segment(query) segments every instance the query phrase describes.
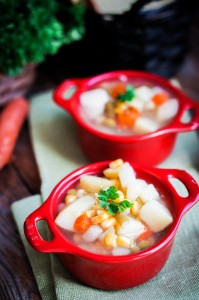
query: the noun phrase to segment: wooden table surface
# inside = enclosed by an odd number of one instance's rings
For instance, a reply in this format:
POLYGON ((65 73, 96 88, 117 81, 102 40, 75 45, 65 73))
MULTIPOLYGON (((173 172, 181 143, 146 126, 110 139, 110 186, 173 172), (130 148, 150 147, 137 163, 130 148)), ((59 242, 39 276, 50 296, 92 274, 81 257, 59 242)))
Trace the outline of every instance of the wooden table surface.
MULTIPOLYGON (((17 300, 28 299, 26 300, 35 299, 33 300, 41 299, 37 287, 32 271, 17 229, 12 216, 10 206, 13 202, 28 196, 36 194, 40 192, 40 179, 31 145, 28 125, 27 121, 23 127, 17 142, 10 164, 0 172, 0 300, 6 300, 13 299, 17 300)), ((193 29, 192 47, 185 60, 177 76, 184 89, 186 94, 199 101, 199 31, 193 29)), ((53 88, 62 79, 58 69, 52 70, 51 59, 49 59, 50 65, 47 64, 39 69, 35 83, 33 87, 33 92, 43 90, 49 87, 53 88)))

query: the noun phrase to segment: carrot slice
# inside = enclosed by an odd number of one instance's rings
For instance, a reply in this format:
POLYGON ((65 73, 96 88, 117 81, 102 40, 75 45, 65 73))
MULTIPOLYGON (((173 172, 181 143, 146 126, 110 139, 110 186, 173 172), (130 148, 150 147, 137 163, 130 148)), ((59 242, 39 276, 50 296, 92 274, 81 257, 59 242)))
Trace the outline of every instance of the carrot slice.
POLYGON ((161 105, 167 101, 168 101, 168 95, 166 93, 162 92, 156 94, 152 97, 152 101, 153 101, 155 105, 159 106, 161 105))
POLYGON ((126 84, 124 83, 119 83, 112 89, 111 96, 114 98, 118 98, 116 97, 120 94, 122 94, 126 92, 126 84))
POLYGON ((151 231, 149 227, 145 227, 145 231, 141 234, 140 234, 136 240, 136 242, 140 242, 139 241, 148 239, 151 234, 151 231))
POLYGON ((80 215, 76 220, 74 224, 74 229, 81 232, 85 232, 92 224, 92 222, 90 218, 89 218, 85 215, 80 215))
POLYGON ((117 120, 118 124, 122 127, 128 127, 133 126, 135 122, 140 115, 140 112, 136 109, 132 107, 131 107, 126 110, 122 112, 117 115, 117 120))
POLYGON ((8 164, 11 158, 15 144, 24 121, 28 113, 29 107, 29 103, 23 98, 18 98, 14 100, 13 100, 6 105, 3 109, 0 116, 0 169, 1 169, 7 164, 8 164))

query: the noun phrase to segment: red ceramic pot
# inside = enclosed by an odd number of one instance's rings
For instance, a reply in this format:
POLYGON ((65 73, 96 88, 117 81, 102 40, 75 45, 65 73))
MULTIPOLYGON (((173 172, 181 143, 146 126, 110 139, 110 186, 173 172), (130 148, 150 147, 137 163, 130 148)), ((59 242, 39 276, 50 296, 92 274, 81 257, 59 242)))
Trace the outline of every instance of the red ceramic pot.
POLYGON ((104 169, 108 167, 109 161, 92 164, 79 169, 66 176, 54 189, 48 198, 41 207, 36 210, 26 219, 24 227, 26 237, 29 243, 37 250, 42 252, 59 253, 64 265, 77 279, 90 286, 102 289, 113 290, 129 288, 143 283, 149 280, 159 272, 165 264, 169 256, 179 224, 184 214, 198 201, 199 193, 199 189, 198 185, 192 177, 186 171, 171 169, 158 169, 150 167, 140 167, 133 165, 138 177, 146 180, 154 184, 166 197, 168 206, 173 216, 173 222, 168 228, 166 235, 157 243, 153 246, 136 254, 132 254, 124 256, 108 256, 95 254, 82 249, 70 242, 55 224, 54 220, 56 216, 59 203, 62 202, 66 191, 76 184, 82 174, 96 174, 100 175, 104 169), (45 220, 53 236, 52 240, 48 241, 43 240, 38 231, 36 223, 41 220, 45 220), (188 196, 186 198, 179 196, 175 189, 169 181, 170 178, 177 178, 184 184, 188 192, 188 196))
POLYGON ((192 101, 178 89, 172 85, 167 80, 155 75, 143 72, 131 71, 116 71, 107 73, 94 77, 83 79, 72 79, 64 81, 55 91, 53 97, 56 103, 71 114, 77 125, 77 131, 81 147, 88 158, 92 161, 102 161, 108 159, 113 160, 119 157, 123 157, 124 160, 134 163, 143 164, 153 166, 158 164, 165 160, 172 151, 176 141, 177 133, 195 130, 195 129, 199 128, 199 104, 192 101), (177 115, 169 125, 156 131, 155 132, 143 135, 121 136, 108 134, 97 130, 86 122, 84 120, 81 115, 80 99, 80 95, 97 84, 111 80, 119 80, 125 77, 129 81, 139 81, 161 87, 169 92, 175 98, 179 101, 179 109, 177 115), (188 123, 183 123, 181 119, 185 112, 190 109, 193 111, 193 115, 191 119, 188 123), (76 89, 75 93, 68 99, 64 98, 65 93, 74 86, 76 89))

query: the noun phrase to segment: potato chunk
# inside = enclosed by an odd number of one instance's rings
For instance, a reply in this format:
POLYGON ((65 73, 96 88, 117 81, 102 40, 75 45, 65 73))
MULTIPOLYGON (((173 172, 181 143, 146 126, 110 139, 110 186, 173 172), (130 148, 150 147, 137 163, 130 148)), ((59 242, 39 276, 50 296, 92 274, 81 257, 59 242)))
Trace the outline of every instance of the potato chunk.
POLYGON ((128 186, 126 195, 128 200, 131 202, 135 201, 139 195, 140 195, 142 190, 147 186, 147 184, 144 180, 138 179, 136 179, 132 184, 128 186))
POLYGON ((121 185, 123 188, 127 188, 128 186, 132 185, 132 184, 135 180, 136 179, 135 172, 131 166, 128 162, 125 162, 120 168, 119 173, 119 177, 121 184, 121 185))
POLYGON ((122 214, 118 216, 117 220, 119 224, 117 225, 116 229, 116 233, 119 235, 121 235, 129 238, 133 240, 137 238, 144 230, 145 227, 144 224, 131 217, 124 214, 122 214))
POLYGON ((80 179, 80 184, 81 188, 83 188, 86 192, 91 193, 97 193, 101 190, 99 189, 105 189, 110 187, 113 183, 111 180, 95 176, 89 175, 82 175, 80 179))
POLYGON ((64 208, 58 215, 55 220, 55 223, 60 227, 66 230, 75 231, 73 227, 76 219, 85 211, 89 210, 94 205, 95 201, 96 200, 92 197, 88 195, 89 196, 83 196, 73 202, 69 205, 64 208))
POLYGON ((150 201, 145 204, 142 207, 139 213, 140 218, 141 218, 146 225, 150 227, 150 228, 153 232, 157 232, 161 231, 167 227, 168 225, 172 223, 173 219, 171 214, 167 208, 164 205, 157 201, 150 201))
POLYGON ((145 203, 149 201, 155 200, 159 200, 160 196, 158 192, 154 186, 153 184, 147 184, 149 185, 145 186, 141 193, 140 193, 139 198, 139 200, 140 198, 143 203, 145 203))

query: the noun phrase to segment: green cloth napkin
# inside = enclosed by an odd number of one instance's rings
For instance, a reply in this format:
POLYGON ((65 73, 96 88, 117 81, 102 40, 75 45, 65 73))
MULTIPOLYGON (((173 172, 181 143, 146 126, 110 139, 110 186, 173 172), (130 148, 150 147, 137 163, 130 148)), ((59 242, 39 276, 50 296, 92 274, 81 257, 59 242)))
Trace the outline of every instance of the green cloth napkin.
MULTIPOLYGON (((45 201, 54 186, 60 179, 71 171, 87 163, 88 162, 82 153, 76 138, 74 122, 66 112, 56 106, 52 101, 52 91, 36 96, 31 100, 30 123, 32 141, 42 181, 42 195, 33 196, 16 202, 12 205, 12 211, 28 256, 38 285, 39 290, 43 299, 74 300, 95 300, 100 298, 104 300, 126 300, 132 299, 141 300, 145 299, 172 300, 176 299, 185 300, 190 299, 194 300, 199 299, 199 214, 199 204, 196 205, 184 216, 177 233, 172 251, 168 261, 164 267, 158 275, 147 283, 131 289, 116 291, 107 291, 95 289, 87 286, 77 281, 72 277, 62 265, 57 254, 45 254, 37 252, 29 246, 24 236, 23 225, 25 218, 45 201)), ((199 162, 198 157, 199 141, 196 132, 184 133, 179 135, 173 154, 159 167, 185 169, 199 182, 199 162)), ((42 224, 38 224, 41 226, 39 230, 46 231, 42 224)))

